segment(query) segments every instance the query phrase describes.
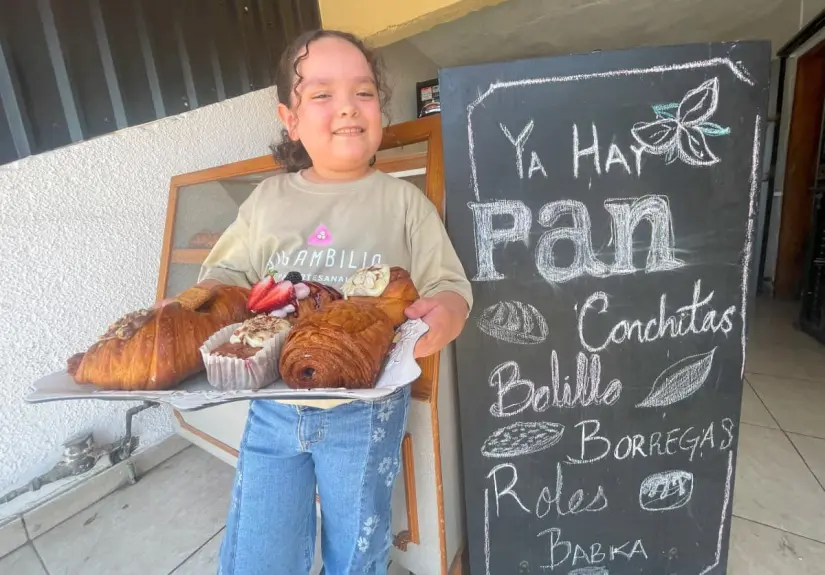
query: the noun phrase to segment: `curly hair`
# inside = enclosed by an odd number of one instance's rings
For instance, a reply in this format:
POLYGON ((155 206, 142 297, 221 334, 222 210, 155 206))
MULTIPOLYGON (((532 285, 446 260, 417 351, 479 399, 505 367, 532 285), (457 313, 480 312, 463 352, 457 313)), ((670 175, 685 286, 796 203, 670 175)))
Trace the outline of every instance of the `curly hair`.
MULTIPOLYGON (((337 38, 347 41, 359 49, 364 56, 372 72, 379 96, 382 113, 386 113, 385 107, 390 98, 390 92, 385 82, 382 63, 378 55, 355 36, 349 33, 333 30, 318 29, 303 33, 293 41, 282 54, 276 76, 277 97, 280 102, 292 108, 296 107, 301 103, 298 87, 303 79, 298 70, 300 62, 308 57, 311 43, 323 38, 337 38)), ((280 143, 271 146, 274 157, 288 172, 295 172, 312 167, 312 161, 301 140, 294 141, 290 139, 288 129, 283 129, 280 143)))

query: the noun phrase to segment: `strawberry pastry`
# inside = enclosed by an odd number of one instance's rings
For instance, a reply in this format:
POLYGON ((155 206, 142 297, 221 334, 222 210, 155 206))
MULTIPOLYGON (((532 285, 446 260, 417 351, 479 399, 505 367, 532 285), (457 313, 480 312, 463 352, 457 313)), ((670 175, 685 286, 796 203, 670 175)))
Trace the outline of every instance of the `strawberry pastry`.
POLYGON ((302 315, 318 309, 326 303, 344 298, 342 294, 334 288, 317 282, 303 281, 302 276, 297 272, 289 272, 283 280, 276 281, 274 277, 276 272, 273 272, 255 284, 250 292, 247 306, 250 311, 257 314, 264 314, 293 321, 302 315))

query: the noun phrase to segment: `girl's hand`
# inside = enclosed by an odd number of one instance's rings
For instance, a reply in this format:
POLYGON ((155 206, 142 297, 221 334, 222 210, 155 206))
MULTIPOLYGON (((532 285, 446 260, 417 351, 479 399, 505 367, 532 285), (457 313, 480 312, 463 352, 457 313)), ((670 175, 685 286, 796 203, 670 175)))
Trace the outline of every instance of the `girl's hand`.
POLYGON ((443 291, 431 297, 419 299, 406 309, 406 316, 411 319, 421 319, 429 326, 429 330, 417 343, 414 350, 415 357, 420 358, 429 356, 441 350, 458 336, 464 327, 469 310, 466 301, 459 294, 449 291, 443 291))

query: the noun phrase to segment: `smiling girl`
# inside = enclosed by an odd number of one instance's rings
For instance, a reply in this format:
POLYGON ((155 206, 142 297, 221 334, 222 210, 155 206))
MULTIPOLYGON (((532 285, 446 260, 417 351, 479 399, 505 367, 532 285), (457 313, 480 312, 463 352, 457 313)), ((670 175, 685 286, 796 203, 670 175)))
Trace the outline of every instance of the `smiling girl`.
MULTIPOLYGON (((377 58, 354 36, 327 30, 303 34, 284 53, 277 78, 278 114, 285 128, 283 141, 276 149, 276 157, 288 172, 264 180, 241 206, 237 218, 213 248, 200 273, 201 286, 224 284, 251 286, 276 262, 278 270, 299 272, 303 276, 343 278, 351 275, 351 261, 387 264, 407 269, 422 297, 407 309, 407 317, 426 321, 430 330, 416 345, 417 357, 432 355, 458 337, 472 306, 471 288, 434 206, 415 185, 371 169, 382 139, 382 106, 387 102, 377 58)), ((236 476, 219 562, 221 575, 300 574, 310 571, 315 549, 315 485, 321 498, 323 563, 327 575, 386 574, 391 538, 391 492, 400 464, 400 449, 410 403, 410 385, 376 401, 295 402, 252 400, 239 454, 236 476)))

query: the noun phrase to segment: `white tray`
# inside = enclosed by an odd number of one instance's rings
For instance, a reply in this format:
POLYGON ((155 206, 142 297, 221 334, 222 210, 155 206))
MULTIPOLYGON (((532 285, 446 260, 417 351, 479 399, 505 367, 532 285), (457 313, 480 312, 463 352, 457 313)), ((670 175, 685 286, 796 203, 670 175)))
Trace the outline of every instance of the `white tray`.
POLYGON ((191 411, 218 404, 234 401, 256 399, 375 399, 388 395, 398 388, 413 382, 422 374, 413 354, 415 344, 428 329, 427 324, 420 320, 409 320, 398 329, 401 337, 395 347, 388 356, 374 389, 352 390, 336 388, 293 390, 281 381, 259 390, 218 391, 210 386, 204 372, 194 375, 172 389, 160 391, 126 391, 104 390, 90 384, 77 384, 66 371, 55 372, 36 381, 25 398, 29 403, 84 399, 141 401, 150 401, 166 403, 181 411, 191 411))

